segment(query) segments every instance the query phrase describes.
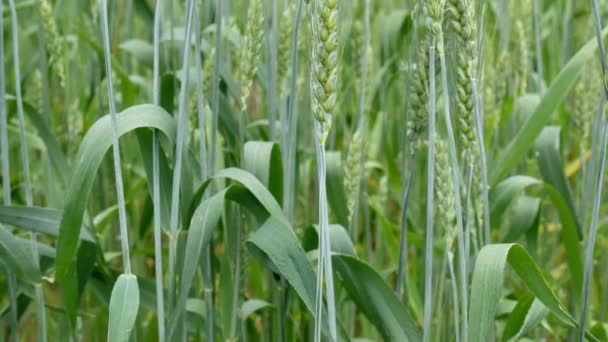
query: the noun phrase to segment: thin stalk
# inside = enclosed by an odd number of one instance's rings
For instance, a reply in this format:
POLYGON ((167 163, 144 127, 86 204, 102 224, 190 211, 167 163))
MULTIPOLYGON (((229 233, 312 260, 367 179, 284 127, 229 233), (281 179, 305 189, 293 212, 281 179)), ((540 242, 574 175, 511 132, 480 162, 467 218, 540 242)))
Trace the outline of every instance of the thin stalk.
POLYGON ((271 0, 271 9, 270 18, 266 18, 267 26, 266 38, 268 57, 267 69, 268 85, 268 100, 269 122, 269 137, 270 141, 275 141, 276 102, 275 104, 276 83, 277 57, 277 44, 276 40, 278 31, 277 26, 277 20, 278 16, 277 11, 277 0, 271 0))
POLYGON ((594 198, 592 213, 592 217, 589 229, 589 233, 585 256, 585 265, 583 288, 582 293, 581 316, 579 322, 579 335, 578 341, 584 342, 585 329, 588 306, 588 301, 590 285, 593 274, 593 256, 595 243, 597 235, 599 214, 601 203, 601 196, 603 185, 606 154, 608 139, 608 118, 604 118, 601 149, 599 157, 599 164, 597 176, 597 187, 594 198))
MULTIPOLYGON (((370 31, 369 8, 369 0, 365 0, 364 20, 365 26, 365 39, 361 63, 361 72, 357 120, 357 128, 362 137, 366 135, 365 111, 368 64, 369 57, 368 48, 371 37, 370 31)), ((350 229, 353 239, 356 239, 358 217, 360 209, 366 201, 362 199, 366 196, 367 186, 364 166, 365 158, 365 139, 362 139, 358 165, 360 172, 359 185, 357 189, 356 199, 354 207, 355 209, 350 221, 350 229)), ((366 255, 369 257, 371 253, 371 247, 370 226, 365 220, 366 250, 366 255)))
MULTIPOLYGON (((588 162, 584 177, 585 179, 582 198, 581 215, 583 222, 587 219, 589 196, 594 186, 593 177, 594 172, 597 168, 598 158, 591 158, 588 162)), ((600 107, 594 121, 591 151, 591 156, 595 156, 598 155, 598 148, 602 127, 601 123, 603 119, 603 113, 604 101, 600 102, 600 107)))
POLYGON ((542 61, 542 49, 541 30, 542 20, 541 16, 542 4, 542 0, 533 0, 533 7, 535 39, 536 51, 537 75, 538 89, 541 94, 543 93, 543 88, 542 84, 544 79, 542 61))
MULTIPOLYGON (((6 96, 6 85, 4 59, 4 32, 3 15, 0 15, 0 56, 1 60, 0 65, 0 144, 3 191, 3 202, 5 206, 11 205, 10 164, 10 159, 7 124, 6 96)), ((18 316, 17 297, 17 283, 15 274, 7 268, 7 278, 9 297, 10 308, 11 312, 10 319, 11 334, 14 342, 19 342, 18 316)), ((0 14, 3 10, 3 1, 0 1, 0 14)))
POLYGON ((316 307, 315 332, 315 341, 321 341, 321 321, 323 304, 323 278, 325 278, 325 283, 327 292, 326 296, 327 308, 327 315, 330 338, 333 342, 337 340, 333 275, 330 246, 329 223, 326 187, 326 165, 324 135, 322 124, 315 120, 315 126, 317 134, 316 145, 317 163, 317 167, 319 186, 319 248, 316 307))
POLYGON ((572 23, 573 10, 574 2, 570 0, 566 0, 564 6, 564 14, 562 23, 563 29, 562 43, 560 53, 560 65, 563 66, 569 61, 571 53, 572 35, 572 23))
POLYGON ((461 340, 459 317, 460 310, 458 292, 458 281, 455 274, 454 267, 454 257, 452 252, 448 250, 448 266, 450 275, 452 292, 454 309, 454 325, 456 342, 460 342, 461 340))
MULTIPOLYGON (((365 137, 367 128, 365 113, 366 99, 366 91, 368 75, 369 61, 369 48, 371 40, 370 7, 370 0, 365 0, 364 15, 364 22, 365 38, 363 56, 361 63, 361 71, 362 73, 360 86, 359 105, 359 119, 358 123, 360 134, 365 137)), ((365 167, 365 138, 361 143, 362 146, 360 150, 359 168, 361 174, 359 190, 360 196, 357 197, 359 201, 356 206, 358 208, 363 208, 364 220, 366 256, 369 262, 371 260, 372 250, 372 243, 371 222, 368 201, 368 185, 365 167)), ((384 99, 381 99, 381 103, 385 103, 384 99)), ((384 95, 383 91, 380 95, 384 95)), ((386 81, 383 78, 383 83, 386 81)))
POLYGON ((197 101, 198 128, 199 138, 199 159, 201 176, 201 180, 204 181, 208 178, 207 159, 206 134, 205 129, 205 97, 203 83, 204 75, 202 74, 203 70, 201 60, 200 47, 201 35, 200 18, 198 4, 196 4, 195 17, 194 16, 195 34, 195 59, 196 67, 197 101))
MULTIPOLYGON (((234 282, 232 298, 232 310, 230 320, 229 340, 236 340, 237 336, 237 322, 239 315, 240 295, 240 291, 242 283, 241 277, 243 260, 242 251, 244 248, 243 234, 244 224, 242 221, 241 212, 239 207, 234 207, 234 213, 236 217, 236 222, 234 222, 234 226, 236 229, 236 235, 235 239, 237 244, 235 254, 234 282)), ((279 326, 281 323, 279 319, 279 321, 279 326)))
MULTIPOLYGON (((415 154, 407 152, 408 144, 413 142, 407 141, 407 124, 403 133, 402 150, 403 154, 402 161, 402 169, 405 170, 408 160, 408 156, 411 164, 411 168, 409 176, 406 183, 406 177, 403 173, 401 181, 404 189, 402 198, 401 209, 401 230, 398 265, 398 272, 396 286, 396 294, 401 299, 403 295, 403 288, 407 288, 407 275, 405 272, 405 267, 408 263, 407 234, 407 210, 411 189, 414 181, 415 163, 415 154)), ((416 48, 417 34, 418 34, 417 23, 414 23, 414 29, 408 53, 408 60, 407 65, 410 69, 413 59, 413 52, 416 48)), ((405 81, 406 94, 409 94, 411 86, 411 78, 406 76, 406 83, 405 81)), ((406 123, 407 121, 407 115, 409 108, 408 96, 405 96, 404 114, 406 112, 406 123)), ((403 300, 407 301, 407 298, 403 300)))
MULTIPOLYGON (((220 91, 219 87, 220 75, 220 66, 222 54, 221 48, 222 36, 222 5, 223 1, 217 1, 215 17, 216 25, 215 58, 215 63, 213 79, 212 94, 212 115, 211 130, 208 172, 210 177, 215 173, 216 167, 217 137, 219 110, 219 101, 220 91)), ((205 268, 204 287, 207 310, 208 332, 208 340, 213 341, 215 337, 215 327, 214 294, 214 276, 212 258, 213 249, 212 248, 213 244, 211 242, 206 248, 205 268)))
POLYGON ((210 156, 209 171, 211 176, 215 173, 216 165, 217 137, 219 110, 219 101, 220 91, 219 86, 220 76, 221 50, 222 24, 222 5, 223 1, 217 1, 216 6, 216 31, 215 54, 215 63, 212 88, 213 98, 211 137, 210 146, 210 156))
POLYGON ((18 315, 17 296, 17 280, 15 274, 11 271, 9 267, 2 263, 3 268, 5 268, 5 272, 7 277, 7 283, 9 291, 9 303, 11 308, 10 317, 10 325, 12 341, 17 342, 19 341, 18 315))
POLYGON ((475 114, 476 132, 478 143, 480 162, 482 189, 481 193, 483 204, 484 245, 488 245, 491 241, 490 211, 489 204, 487 168, 483 130, 482 126, 483 126, 480 110, 480 100, 476 80, 475 78, 471 78, 472 92, 474 98, 475 108, 474 112, 475 114))
MULTIPOLYGON (((0 67, 0 145, 2 169, 3 199, 4 204, 7 206, 11 204, 10 168, 10 160, 7 123, 6 94, 6 81, 4 59, 4 25, 3 21, 4 16, 0 15, 0 56, 1 60, 0 67)), ((3 1, 0 1, 0 14, 3 11, 3 1)))
MULTIPOLYGON (((25 136, 25 122, 21 88, 21 84, 19 48, 18 21, 14 0, 9 0, 11 19, 13 46, 14 69, 15 77, 15 87, 17 106, 17 110, 19 125, 19 134, 23 172, 25 191, 26 204, 29 208, 33 206, 33 199, 30 172, 29 157, 27 142, 25 136)), ((42 283, 34 284, 35 292, 36 308, 39 337, 39 341, 47 341, 47 333, 44 298, 42 290, 42 283)), ((30 236, 32 251, 32 256, 34 264, 38 268, 40 268, 38 247, 36 234, 31 231, 30 236)))
POLYGON ((467 252, 470 253, 472 245, 473 254, 475 257, 478 252, 481 238, 480 234, 475 228, 474 230, 475 224, 473 221, 475 217, 475 213, 472 204, 472 190, 474 166, 469 164, 466 168, 467 181, 466 186, 465 198, 466 204, 464 226, 465 224, 464 230, 467 237, 468 237, 468 242, 466 240, 467 252))
POLYGON ((403 194, 401 213, 401 229, 399 253, 397 278, 396 285, 396 294, 401 299, 403 295, 403 289, 407 287, 407 274, 405 271, 408 261, 407 248, 407 210, 411 191, 415 176, 416 166, 414 152, 410 154, 410 170, 406 188, 403 194))
POLYGON ((212 253, 212 245, 210 242, 205 248, 204 254, 205 256, 205 261, 203 273, 203 288, 206 308, 207 320, 207 341, 215 341, 215 321, 214 298, 214 287, 212 253))
POLYGON ((294 26, 291 49, 291 77, 290 92, 288 104, 287 118, 288 124, 288 134, 286 150, 286 168, 285 183, 283 201, 284 199, 284 211, 291 222, 294 215, 295 172, 296 148, 297 126, 297 114, 296 110, 297 96, 297 80, 298 58, 298 40, 303 4, 303 0, 298 0, 298 4, 294 26))
POLYGON ((107 0, 100 1, 100 20, 102 27, 103 42, 105 62, 105 66, 108 88, 108 96, 112 128, 112 136, 113 154, 119 217, 120 232, 124 272, 126 274, 131 274, 131 268, 129 247, 126 214, 126 210, 124 196, 124 190, 121 167, 119 143, 118 124, 117 115, 115 105, 115 99, 113 91, 111 62, 108 21, 107 16, 107 0))
MULTIPOLYGON (((162 253, 161 211, 160 190, 159 151, 159 147, 158 130, 153 130, 153 190, 154 240, 155 262, 156 295, 157 313, 157 321, 159 342, 165 342, 165 318, 164 297, 163 276, 162 253)), ((163 0, 157 0, 156 5, 154 23, 154 51, 153 84, 153 102, 156 106, 160 104, 160 25, 162 17, 163 0)))
MULTIPOLYGON (((187 136, 187 99, 189 79, 191 36, 194 12, 194 0, 188 0, 186 18, 186 28, 183 49, 182 79, 179 100, 176 145, 175 154, 175 163, 172 182, 172 190, 170 220, 169 268, 169 308, 173 310, 174 299, 175 295, 175 276, 176 260, 177 238, 178 233, 181 178, 182 173, 183 153, 185 148, 187 136)), ((182 315, 179 312, 173 314, 182 315)))
POLYGON ((424 271, 425 275, 424 288, 424 307, 423 330, 423 341, 428 342, 431 338, 432 299, 433 248, 434 230, 433 218, 434 188, 434 177, 435 157, 434 153, 436 97, 435 86, 435 60, 436 56, 435 45, 435 38, 432 38, 429 50, 430 65, 429 70, 429 102, 428 145, 427 178, 427 196, 425 240, 425 264, 424 271))
MULTIPOLYGON (((460 180, 460 171, 456 143, 450 110, 449 92, 446 61, 444 52, 442 48, 439 54, 441 69, 442 88, 444 99, 444 117, 450 150, 450 157, 453 177, 456 218, 456 228, 458 242, 457 243, 459 258, 461 301, 462 299, 462 341, 468 341, 468 271, 467 262, 469 250, 466 246, 467 235, 464 229, 462 211, 460 180)), ((442 47, 444 43, 443 34, 440 34, 439 41, 442 47)))
MULTIPOLYGON (((601 198, 604 176, 606 154, 608 139, 608 119, 605 115, 603 119, 600 150, 598 163, 596 188, 593 202, 592 215, 586 249, 584 275, 582 294, 581 314, 579 322, 579 329, 578 340, 582 342, 584 339, 587 314, 588 300, 590 285, 593 274, 593 256, 598 226, 598 220, 601 202, 601 198)), ((603 41, 602 26, 598 7, 597 0, 591 0, 593 14, 596 32, 603 85, 603 93, 600 99, 602 105, 608 98, 608 87, 606 83, 606 78, 607 70, 605 49, 603 41)), ((603 116, 602 111, 598 115, 603 116)), ((603 106, 598 106, 602 110, 603 106)))
MULTIPOLYGON (((364 15, 364 32, 365 38, 364 40, 362 60, 360 61, 361 65, 361 72, 359 96, 358 111, 358 128, 360 129, 364 128, 364 115, 366 99, 367 79, 368 73, 369 47, 371 38, 370 17, 370 0, 365 0, 364 15)), ((364 148, 361 149, 363 155, 364 148)))

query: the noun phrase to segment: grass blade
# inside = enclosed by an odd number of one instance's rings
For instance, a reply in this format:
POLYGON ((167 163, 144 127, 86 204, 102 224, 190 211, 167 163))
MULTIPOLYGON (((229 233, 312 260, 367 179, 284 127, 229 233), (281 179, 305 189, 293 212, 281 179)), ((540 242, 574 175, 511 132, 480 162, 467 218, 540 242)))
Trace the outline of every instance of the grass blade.
MULTIPOLYGON (((511 169, 524 157, 546 124, 550 121, 551 117, 558 106, 565 98, 571 88, 582 70, 594 53, 598 44, 596 39, 592 39, 583 46, 562 70, 552 83, 532 115, 529 116, 521 128, 508 146, 498 156, 494 162, 490 171, 489 184, 491 186, 495 185, 506 176, 511 169)), ((601 36, 604 36, 608 33, 608 29, 604 29, 601 36)))

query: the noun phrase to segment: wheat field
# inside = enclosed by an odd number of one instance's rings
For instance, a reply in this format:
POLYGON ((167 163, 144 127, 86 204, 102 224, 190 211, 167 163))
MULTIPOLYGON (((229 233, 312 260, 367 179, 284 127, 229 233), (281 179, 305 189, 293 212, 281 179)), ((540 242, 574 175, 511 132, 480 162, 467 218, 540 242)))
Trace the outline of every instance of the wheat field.
POLYGON ((608 0, 9 0, 0 2, 0 172, 2 183, 0 214, 0 342, 41 341, 332 341, 462 342, 509 341, 608 341, 608 212, 604 182, 608 134, 608 81, 604 42, 608 31, 608 0))

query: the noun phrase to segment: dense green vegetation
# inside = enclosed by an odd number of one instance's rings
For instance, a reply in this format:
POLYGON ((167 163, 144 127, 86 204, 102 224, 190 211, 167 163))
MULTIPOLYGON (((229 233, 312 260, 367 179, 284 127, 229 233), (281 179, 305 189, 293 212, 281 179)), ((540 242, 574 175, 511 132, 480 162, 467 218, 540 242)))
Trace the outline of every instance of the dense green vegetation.
POLYGON ((9 0, 0 2, 0 148, 3 203, 0 207, 0 341, 481 341, 608 341, 607 210, 602 201, 608 133, 606 67, 603 24, 608 17, 606 0, 357 0, 90 0, 9 0))

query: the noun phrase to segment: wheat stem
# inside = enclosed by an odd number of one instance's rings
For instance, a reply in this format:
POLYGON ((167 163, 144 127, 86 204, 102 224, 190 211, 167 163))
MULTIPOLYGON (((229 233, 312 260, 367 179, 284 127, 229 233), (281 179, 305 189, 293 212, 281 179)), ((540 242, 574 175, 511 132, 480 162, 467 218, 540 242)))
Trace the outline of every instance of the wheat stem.
POLYGON ((431 340, 432 297, 433 249, 434 229, 433 217, 434 189, 434 177, 435 157, 434 150, 435 130, 436 93, 435 88, 435 39, 432 37, 429 52, 430 67, 429 71, 429 112, 428 135, 427 178, 426 228, 425 231, 425 261, 424 272, 425 276, 424 287, 424 308, 423 331, 423 341, 427 342, 431 340))
POLYGON ((271 0, 271 9, 270 18, 267 18, 267 28, 266 37, 268 57, 267 67, 268 83, 268 101, 269 123, 269 137, 270 141, 275 141, 275 134, 276 126, 275 128, 276 114, 276 101, 275 97, 276 89, 277 52, 277 44, 276 39, 278 31, 277 24, 277 0, 271 0))
POLYGON ((475 103, 474 108, 477 139, 478 143, 482 188, 481 193, 483 204, 484 244, 489 244, 491 241, 491 232, 490 213, 488 189, 487 168, 483 130, 483 125, 480 110, 481 103, 475 78, 471 78, 472 93, 475 103))
MULTIPOLYGON (((3 15, 0 15, 0 107, 0 145, 3 192, 3 204, 8 207, 11 203, 10 168, 10 159, 8 139, 6 100, 6 85, 4 59, 4 32, 3 15)), ((6 269, 9 296, 10 310, 10 320, 11 334, 14 342, 19 342, 18 316, 17 297, 17 286, 15 274, 7 268, 6 269)), ((0 13, 3 13, 3 1, 0 1, 0 13)))
POLYGON ((223 1, 217 1, 215 19, 216 21, 215 62, 213 78, 212 95, 212 114, 210 148, 210 154, 209 171, 211 176, 215 173, 216 167, 217 136, 219 112, 219 105, 220 91, 219 87, 220 77, 220 66, 222 55, 221 47, 222 35, 222 5, 223 1))
MULTIPOLYGON (((159 342, 165 342, 165 319, 164 296, 163 278, 162 249, 161 212, 160 189, 159 152, 159 147, 158 130, 153 130, 153 182, 154 224, 154 244, 155 266, 157 317, 158 334, 159 342)), ((156 5, 154 23, 154 45, 153 78, 153 102, 156 106, 160 104, 160 25, 162 17, 163 0, 157 0, 156 5)))
MULTIPOLYGON (((468 246, 466 242, 468 234, 464 228, 462 212, 461 191, 459 160, 456 148, 456 139, 452 123, 452 119, 450 109, 449 93, 447 73, 447 65, 444 53, 440 53, 439 57, 441 65, 441 71, 442 85, 444 100, 444 119, 448 136, 448 141, 453 179, 454 193, 454 198, 456 217, 456 231, 458 240, 457 244, 459 256, 460 281, 460 285, 462 305, 462 341, 468 341, 468 269, 468 246)), ((443 34, 439 34, 439 41, 443 47, 443 34)))
POLYGON ((543 87, 543 83, 544 77, 543 73, 542 56, 542 49, 541 30, 542 20, 541 16, 542 4, 542 0, 533 0, 533 7, 535 42, 537 65, 537 73, 538 89, 541 94, 544 92, 543 87))
POLYGON ((405 269, 408 264, 407 245, 407 212, 409 199, 414 181, 416 168, 415 155, 412 153, 409 158, 410 168, 407 184, 403 193, 401 213, 401 225, 399 254, 396 285, 396 293, 399 298, 403 298, 403 289, 407 287, 407 273, 405 269))
MULTIPOLYGON (((25 122, 21 86, 19 47, 18 20, 14 0, 9 0, 11 19, 13 46, 15 82, 15 87, 19 128, 20 149, 21 153, 25 191, 26 204, 29 208, 33 206, 33 198, 30 173, 30 169, 28 148, 25 133, 25 122)), ((47 341, 47 331, 43 292, 42 291, 42 283, 34 284, 35 294, 37 319, 39 335, 39 341, 47 341)), ((30 236, 33 262, 36 267, 40 269, 38 246, 36 234, 31 231, 30 236)))
POLYGON ((601 141, 597 173, 597 180, 593 203, 592 214, 589 230, 585 255, 584 273, 583 286, 581 300, 581 311, 579 323, 578 342, 584 341, 588 302, 590 284, 593 274, 593 257, 598 225, 598 218, 600 209, 606 157, 608 138, 608 118, 603 113, 604 105, 608 98, 608 87, 606 83, 607 69, 605 58, 606 58, 600 19, 597 0, 591 0, 593 14, 598 44, 598 50, 601 68, 603 91, 600 101, 600 107, 599 117, 603 116, 602 120, 601 141))
POLYGON ((298 49, 298 40, 304 0, 298 0, 295 20, 294 25, 291 49, 291 68, 290 93, 288 103, 287 119, 288 123, 288 133, 286 149, 286 168, 284 194, 283 198, 284 202, 283 208, 289 220, 292 221, 294 214, 295 172, 296 150, 297 124, 297 109, 296 111, 297 95, 298 49))
POLYGON ((460 308, 458 292, 458 281, 455 274, 454 267, 453 253, 448 250, 448 264, 451 282, 452 293, 454 309, 454 320, 455 336, 456 342, 461 342, 460 325, 460 308))
MULTIPOLYGON (((180 92, 177 123, 177 131, 175 153, 175 164, 173 172, 171 201, 170 222, 169 268, 169 306, 170 310, 176 309, 173 307, 176 289, 175 282, 176 254, 178 234, 180 197, 180 192, 182 171, 183 155, 187 141, 187 99, 189 80, 190 53, 191 43, 191 36, 194 13, 194 0, 188 0, 187 4, 186 21, 186 26, 183 49, 182 79, 180 92)), ((184 312, 174 312, 171 314, 185 317, 184 312)), ((169 331, 168 339, 172 338, 173 332, 169 331)))

